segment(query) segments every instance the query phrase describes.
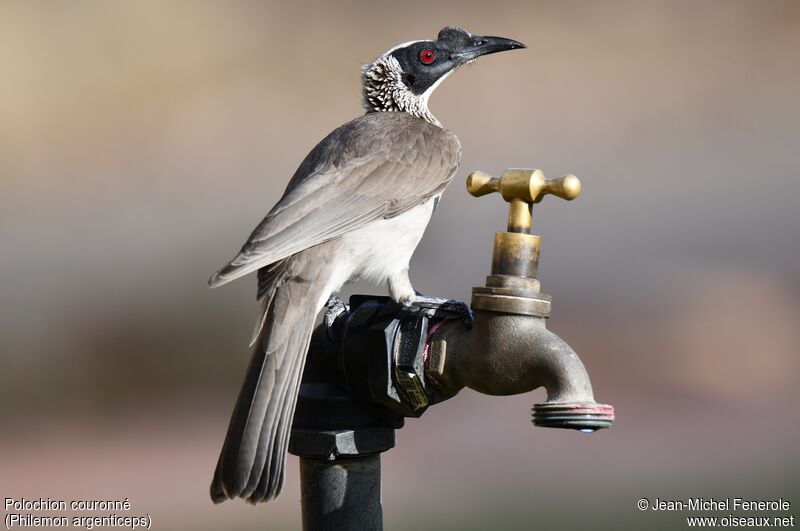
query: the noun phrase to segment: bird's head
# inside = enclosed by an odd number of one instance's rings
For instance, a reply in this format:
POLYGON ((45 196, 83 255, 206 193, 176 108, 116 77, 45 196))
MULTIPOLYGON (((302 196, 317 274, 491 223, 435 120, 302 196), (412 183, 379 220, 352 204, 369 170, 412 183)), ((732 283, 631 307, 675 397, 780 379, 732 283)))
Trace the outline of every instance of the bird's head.
POLYGON ((440 82, 461 65, 471 62, 484 55, 526 47, 521 42, 505 38, 474 35, 460 28, 446 27, 440 31, 435 41, 425 40, 407 42, 396 46, 362 68, 363 104, 367 112, 386 111, 403 111, 440 125, 427 108, 427 102, 430 95, 440 82))

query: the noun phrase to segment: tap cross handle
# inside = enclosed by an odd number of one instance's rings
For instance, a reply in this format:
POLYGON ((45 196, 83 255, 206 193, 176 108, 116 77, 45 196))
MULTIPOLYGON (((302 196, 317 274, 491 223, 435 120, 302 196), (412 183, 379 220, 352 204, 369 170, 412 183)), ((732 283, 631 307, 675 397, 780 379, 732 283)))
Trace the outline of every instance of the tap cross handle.
POLYGON ((471 173, 467 179, 467 188, 470 194, 477 197, 497 192, 509 203, 513 199, 519 199, 529 204, 541 202, 545 195, 552 194, 566 200, 573 200, 579 196, 581 189, 581 183, 575 175, 566 175, 558 179, 546 180, 542 171, 538 169, 508 169, 498 178, 494 178, 487 174, 479 171, 471 173))
POLYGON ((539 202, 548 194, 556 196, 566 200, 573 200, 579 196, 581 189, 581 183, 575 175, 566 175, 557 179, 546 180, 543 172, 538 169, 507 169, 499 178, 494 178, 487 174, 479 171, 473 172, 467 177, 467 189, 471 195, 478 197, 497 192, 510 204, 508 227, 508 232, 530 233, 532 218, 532 205, 539 202))

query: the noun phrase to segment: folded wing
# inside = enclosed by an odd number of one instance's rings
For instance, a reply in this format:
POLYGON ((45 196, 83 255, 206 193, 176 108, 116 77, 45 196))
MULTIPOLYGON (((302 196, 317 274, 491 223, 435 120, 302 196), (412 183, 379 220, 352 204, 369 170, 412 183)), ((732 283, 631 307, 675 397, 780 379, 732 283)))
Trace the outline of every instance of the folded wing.
POLYGON ((253 232, 237 256, 209 280, 212 288, 221 285, 308 248, 330 240, 373 221, 398 215, 442 193, 454 175, 460 158, 461 148, 457 138, 448 131, 405 113, 369 113, 335 130, 312 150, 297 170, 281 199, 253 232))

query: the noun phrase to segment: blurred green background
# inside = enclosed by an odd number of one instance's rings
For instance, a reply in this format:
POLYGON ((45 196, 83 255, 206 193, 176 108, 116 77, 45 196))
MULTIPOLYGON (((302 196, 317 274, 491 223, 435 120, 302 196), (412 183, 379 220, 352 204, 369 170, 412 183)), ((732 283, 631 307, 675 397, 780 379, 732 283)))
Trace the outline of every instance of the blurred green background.
MULTIPOLYGON (((540 167, 550 177, 575 172, 585 191, 575 203, 545 202, 535 215, 534 230, 543 237, 540 280, 555 301, 550 326, 574 347, 590 370, 597 400, 617 407, 616 427, 593 435, 532 428, 528 409, 543 393, 498 399, 467 391, 406 424, 397 447, 383 456, 386 529, 682 529, 685 513, 642 513, 634 507, 638 498, 719 497, 787 498, 800 507, 800 416, 797 405, 800 358, 800 3, 789 1, 616 1, 406 2, 3 1, 0 11, 0 496, 131 499, 134 513, 151 513, 155 529, 299 529, 298 461, 290 456, 288 486, 277 502, 253 508, 236 501, 213 507, 206 492, 248 357, 247 344, 255 310, 253 278, 211 292, 206 277, 228 260, 276 200, 301 159, 331 129, 360 114, 359 67, 398 42, 433 37, 445 24, 518 39, 530 49, 489 57, 447 79, 432 98, 431 110, 463 143, 462 169, 442 202, 412 263, 412 282, 424 293, 466 299, 488 272, 493 232, 504 228, 506 208, 497 198, 471 199, 462 186, 466 173, 479 169, 498 175, 505 167, 540 167)), ((353 290, 383 293, 384 287, 356 286, 353 290)))

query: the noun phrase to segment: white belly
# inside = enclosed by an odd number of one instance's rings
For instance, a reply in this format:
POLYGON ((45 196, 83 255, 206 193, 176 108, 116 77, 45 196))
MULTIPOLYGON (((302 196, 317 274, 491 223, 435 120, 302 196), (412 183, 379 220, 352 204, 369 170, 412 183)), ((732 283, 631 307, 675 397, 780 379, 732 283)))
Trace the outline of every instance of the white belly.
POLYGON ((339 251, 346 260, 349 270, 349 280, 363 278, 378 283, 384 282, 391 276, 408 268, 410 259, 423 235, 433 212, 435 199, 431 200, 393 218, 376 221, 342 236, 339 251))

